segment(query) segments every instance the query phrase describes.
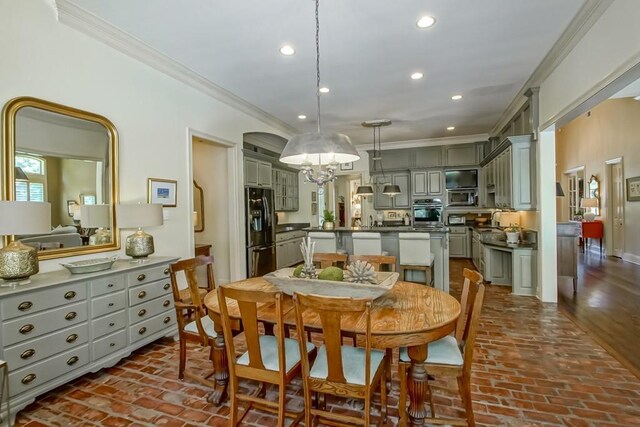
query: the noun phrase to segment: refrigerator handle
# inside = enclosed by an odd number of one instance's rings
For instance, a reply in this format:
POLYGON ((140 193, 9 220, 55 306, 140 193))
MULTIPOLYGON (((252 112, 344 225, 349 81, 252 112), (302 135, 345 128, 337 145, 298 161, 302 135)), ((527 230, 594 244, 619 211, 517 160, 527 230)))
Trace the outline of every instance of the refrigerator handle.
POLYGON ((268 198, 265 196, 262 197, 263 202, 265 218, 265 225, 267 226, 271 226, 270 222, 271 220, 269 203, 268 202, 268 198))

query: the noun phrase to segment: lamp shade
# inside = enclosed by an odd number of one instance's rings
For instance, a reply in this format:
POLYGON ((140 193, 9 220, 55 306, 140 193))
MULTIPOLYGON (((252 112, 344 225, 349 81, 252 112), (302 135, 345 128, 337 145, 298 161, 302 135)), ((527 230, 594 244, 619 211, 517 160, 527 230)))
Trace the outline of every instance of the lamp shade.
POLYGON ((368 185, 363 185, 365 186, 358 186, 356 190, 356 195, 364 196, 369 195, 373 195, 374 193, 372 186, 368 185))
POLYGON ((111 224, 110 205, 82 205, 80 209, 80 222, 82 227, 87 228, 109 228, 111 224))
POLYGON ((360 158, 355 148, 352 144, 349 137, 345 135, 332 132, 315 132, 292 136, 287 143, 279 159, 284 163, 298 165, 306 164, 317 165, 325 165, 331 163, 344 163, 356 161, 360 158))
POLYGON ((502 227, 508 227, 512 225, 518 225, 519 227, 520 221, 520 214, 517 212, 502 212, 500 213, 499 222, 499 226, 502 227))
POLYGON ((159 226, 163 224, 162 204, 120 204, 116 206, 116 211, 119 228, 135 228, 159 226))
POLYGON ((596 198, 585 198, 581 199, 580 207, 583 208, 597 208, 598 206, 598 199, 596 198))
POLYGON ((396 195, 401 193, 401 191, 398 185, 394 185, 388 184, 383 187, 383 194, 388 195, 392 195, 390 196, 396 195))
POLYGON ((51 204, 47 202, 6 201, 0 201, 0 235, 19 235, 40 234, 49 233, 51 230, 51 204))
POLYGON ((556 182, 556 197, 564 197, 565 195, 560 183, 561 182, 556 182))

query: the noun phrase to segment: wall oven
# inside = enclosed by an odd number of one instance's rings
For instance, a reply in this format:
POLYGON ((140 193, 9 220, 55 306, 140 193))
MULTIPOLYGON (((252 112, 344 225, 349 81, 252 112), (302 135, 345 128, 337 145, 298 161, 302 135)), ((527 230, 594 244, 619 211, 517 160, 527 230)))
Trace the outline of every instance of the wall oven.
POLYGON ((413 201, 412 213, 413 223, 414 227, 436 227, 442 225, 442 218, 443 204, 440 199, 419 199, 413 201))
POLYGON ((463 190, 458 189, 454 190, 447 190, 447 206, 477 206, 477 190, 473 189, 469 189, 463 190))

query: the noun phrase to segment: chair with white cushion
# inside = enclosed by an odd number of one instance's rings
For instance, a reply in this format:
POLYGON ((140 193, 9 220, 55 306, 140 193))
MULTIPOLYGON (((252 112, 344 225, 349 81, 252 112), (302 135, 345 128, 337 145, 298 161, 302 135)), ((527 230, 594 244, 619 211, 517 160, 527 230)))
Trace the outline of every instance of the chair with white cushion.
POLYGON ((249 410, 254 406, 261 409, 278 413, 277 427, 285 427, 285 417, 292 418, 296 425, 304 415, 304 411, 294 412, 286 410, 286 388, 291 379, 300 374, 301 360, 308 362, 308 358, 315 353, 315 346, 306 340, 302 333, 300 347, 297 339, 285 338, 283 295, 282 291, 250 290, 219 286, 217 292, 222 325, 226 347, 229 370, 230 426, 237 426, 249 410), (272 328, 276 335, 264 335, 259 333, 257 314, 259 307, 264 305, 275 306, 276 318, 272 328), (242 320, 247 350, 240 357, 236 357, 232 325, 234 320, 242 320), (245 388, 239 389, 239 378, 257 381, 259 384, 257 393, 248 394, 243 392, 245 388), (277 402, 263 397, 262 392, 265 383, 277 385, 279 396, 277 402), (241 415, 238 414, 239 401, 248 403, 241 415))
POLYGON ((376 232, 352 232, 353 250, 353 255, 388 255, 388 252, 382 251, 381 238, 381 234, 376 232))
POLYGON ((342 254, 347 252, 346 251, 337 249, 337 241, 335 232, 309 232, 308 235, 315 244, 314 252, 319 253, 338 253, 342 254))
POLYGON ((406 280, 406 270, 414 270, 423 271, 425 275, 425 284, 433 287, 434 278, 433 270, 434 256, 430 248, 430 233, 399 233, 399 253, 400 275, 400 280, 406 280))
MULTIPOLYGON (((436 377, 441 376, 455 377, 457 379, 458 387, 466 413, 466 420, 443 418, 436 418, 435 409, 431 389, 427 380, 427 386, 432 419, 425 419, 425 423, 430 424, 462 425, 475 426, 471 396, 471 370, 476 333, 484 296, 483 276, 476 271, 464 269, 463 274, 465 279, 461 299, 461 313, 456 324, 455 335, 449 335, 428 344, 427 358, 425 362, 425 368, 428 374, 436 377)), ((407 348, 401 348, 399 354, 399 363, 400 393, 398 405, 400 418, 406 421, 407 413, 406 407, 407 387, 407 377, 411 361, 409 357, 407 348)))
MULTIPOLYGON (((307 360, 302 360, 302 375, 304 392, 305 426, 321 424, 340 426, 350 424, 370 426, 371 408, 373 393, 379 388, 380 392, 381 412, 377 425, 384 424, 387 410, 386 387, 386 369, 387 363, 385 351, 371 349, 371 299, 338 298, 294 293, 294 302, 297 330, 302 331, 305 327, 304 315, 321 320, 324 342, 318 350, 317 357, 312 364, 307 360), (326 398, 319 400, 317 394, 332 395, 341 398, 355 398, 364 400, 364 410, 361 416, 346 415, 333 412, 326 405, 326 398), (346 346, 341 344, 341 326, 345 317, 358 319, 366 326, 363 347, 346 346), (312 394, 316 396, 316 406, 312 407, 312 394)), ((299 334, 301 351, 305 345, 304 334, 299 334)))

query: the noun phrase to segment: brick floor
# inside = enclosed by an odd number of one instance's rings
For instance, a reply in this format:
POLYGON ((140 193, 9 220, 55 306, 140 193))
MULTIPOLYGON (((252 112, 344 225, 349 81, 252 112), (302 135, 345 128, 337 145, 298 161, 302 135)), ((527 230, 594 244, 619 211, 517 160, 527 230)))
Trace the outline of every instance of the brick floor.
MULTIPOLYGON (((543 425, 587 426, 640 426, 640 381, 578 328, 552 304, 542 304, 536 298, 511 296, 507 287, 487 286, 474 359, 472 387, 475 414, 478 425, 524 426, 543 425)), ((206 403, 207 389, 195 383, 177 380, 178 345, 169 339, 163 339, 136 352, 113 367, 89 374, 44 395, 17 415, 17 426, 226 426, 229 407, 225 404, 219 407, 206 403)), ((441 415, 461 416, 461 403, 456 392, 438 387, 434 392, 437 413, 441 415)), ((188 353, 188 368, 204 374, 210 370, 207 350, 191 346, 188 353)), ((253 410, 245 419, 246 426, 269 426, 275 424, 275 418, 269 414, 253 410)), ((469 262, 456 260, 451 262, 452 293, 460 292, 461 268, 470 266, 469 262)), ((394 386, 389 398, 389 414, 386 426, 397 424, 397 378, 394 373, 394 386)), ((301 383, 296 379, 288 391, 290 396, 289 405, 294 410, 302 407, 301 383)), ((352 402, 329 402, 336 411, 358 411, 352 402)), ((435 386, 454 386, 438 379, 435 386)), ((268 393, 276 399, 277 391, 269 388, 268 393)))

